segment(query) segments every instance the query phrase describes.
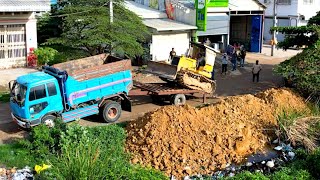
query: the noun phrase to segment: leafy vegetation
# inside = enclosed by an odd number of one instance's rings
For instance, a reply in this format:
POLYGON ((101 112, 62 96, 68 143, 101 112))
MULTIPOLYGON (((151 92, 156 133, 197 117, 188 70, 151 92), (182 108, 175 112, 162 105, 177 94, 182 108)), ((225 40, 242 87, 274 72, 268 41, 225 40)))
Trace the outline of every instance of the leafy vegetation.
POLYGON ((126 56, 133 57, 143 54, 144 51, 142 45, 149 33, 146 27, 138 16, 125 8, 122 0, 114 1, 114 22, 110 23, 109 9, 107 0, 102 1, 98 0, 89 1, 83 0, 67 0, 65 1, 58 2, 58 5, 54 7, 51 16, 45 16, 39 21, 41 22, 39 26, 45 29, 56 28, 57 32, 40 32, 42 38, 51 37, 45 41, 46 45, 62 44, 66 46, 78 49, 81 48, 88 52, 90 55, 94 55, 105 52, 115 52, 126 56))
POLYGON ((38 64, 41 65, 47 64, 55 59, 55 57, 58 52, 58 51, 52 48, 48 47, 40 47, 34 50, 34 54, 36 55, 38 64))
POLYGON ((0 102, 9 102, 10 100, 10 93, 6 92, 0 92, 0 102))
POLYGON ((33 157, 33 156, 28 149, 27 150, 24 146, 17 142, 13 142, 15 143, 9 144, 0 145, 0 155, 1 153, 0 160, 0 165, 5 165, 9 167, 15 167, 22 168, 27 165, 29 166, 33 166, 36 163, 33 157))
POLYGON ((284 41, 279 43, 278 45, 280 48, 287 49, 293 46, 301 47, 304 46, 308 46, 302 52, 291 58, 281 63, 275 68, 275 72, 285 77, 288 83, 298 89, 300 93, 301 93, 307 97, 310 96, 309 100, 313 100, 315 102, 319 104, 320 102, 320 74, 319 76, 320 68, 320 10, 316 16, 312 17, 309 21, 307 26, 297 27, 282 27, 272 28, 272 30, 278 31, 287 35, 284 41))
MULTIPOLYGON (((166 177, 161 173, 152 169, 148 169, 135 165, 129 164, 130 155, 124 151, 124 144, 126 136, 124 129, 116 125, 105 126, 101 127, 94 127, 90 128, 81 126, 77 124, 67 125, 60 120, 58 120, 54 128, 49 128, 44 125, 40 125, 32 129, 32 130, 28 139, 19 142, 20 147, 24 147, 25 149, 24 153, 28 155, 29 158, 35 160, 29 162, 36 162, 49 164, 52 166, 45 175, 43 173, 38 175, 43 179, 129 179, 166 179, 166 177)), ((11 162, 14 164, 15 160, 11 162)))

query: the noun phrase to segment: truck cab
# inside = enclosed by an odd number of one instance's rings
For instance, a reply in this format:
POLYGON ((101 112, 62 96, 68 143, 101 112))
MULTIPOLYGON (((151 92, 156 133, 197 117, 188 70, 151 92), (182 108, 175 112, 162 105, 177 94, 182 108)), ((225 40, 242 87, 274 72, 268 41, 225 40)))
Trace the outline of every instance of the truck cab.
POLYGON ((20 126, 25 128, 29 128, 36 125, 40 124, 44 119, 49 114, 63 111, 63 104, 62 97, 57 79, 49 74, 42 72, 37 72, 18 77, 16 80, 10 82, 9 85, 11 96, 10 101, 11 115, 14 121, 20 126))

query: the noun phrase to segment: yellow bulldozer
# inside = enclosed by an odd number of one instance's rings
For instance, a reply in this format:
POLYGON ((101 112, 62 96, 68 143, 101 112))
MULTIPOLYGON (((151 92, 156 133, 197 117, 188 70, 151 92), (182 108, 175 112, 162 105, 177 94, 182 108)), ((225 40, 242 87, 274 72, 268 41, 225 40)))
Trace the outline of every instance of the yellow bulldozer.
POLYGON ((186 87, 192 89, 200 90, 210 94, 214 94, 216 87, 216 82, 212 78, 213 74, 213 70, 216 56, 218 52, 214 49, 206 45, 198 43, 190 42, 190 46, 187 53, 181 56, 174 56, 170 62, 161 62, 149 61, 147 65, 146 72, 159 76, 163 80, 169 82, 175 82, 181 86, 186 87))

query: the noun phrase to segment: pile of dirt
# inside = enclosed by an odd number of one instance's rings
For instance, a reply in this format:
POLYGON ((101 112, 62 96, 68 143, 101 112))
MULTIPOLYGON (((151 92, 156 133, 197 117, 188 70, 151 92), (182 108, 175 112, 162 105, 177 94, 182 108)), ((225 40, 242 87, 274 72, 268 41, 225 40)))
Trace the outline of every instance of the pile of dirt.
POLYGON ((261 99, 262 99, 276 111, 276 113, 281 113, 281 111, 283 111, 294 110, 299 112, 306 111, 307 107, 307 106, 303 98, 296 93, 289 89, 285 88, 279 89, 275 89, 273 88, 259 93, 255 96, 257 97, 261 99))
POLYGON ((227 98, 215 105, 198 109, 188 106, 179 107, 173 106, 167 106, 146 114, 144 117, 130 123, 127 128, 128 134, 126 145, 126 149, 133 154, 132 163, 139 163, 145 166, 152 166, 163 171, 168 175, 173 175, 176 177, 182 177, 186 175, 203 174, 208 174, 218 169, 222 169, 232 162, 239 163, 248 155, 254 153, 259 150, 263 150, 270 137, 274 132, 269 130, 277 127, 277 123, 273 107, 268 105, 264 100, 251 95, 244 95, 227 98))

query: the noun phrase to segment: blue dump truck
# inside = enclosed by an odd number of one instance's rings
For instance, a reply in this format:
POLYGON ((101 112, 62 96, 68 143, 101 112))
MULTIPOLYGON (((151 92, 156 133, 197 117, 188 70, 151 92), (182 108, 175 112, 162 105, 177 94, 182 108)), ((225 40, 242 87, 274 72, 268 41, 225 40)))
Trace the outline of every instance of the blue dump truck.
POLYGON ((122 110, 131 111, 131 103, 128 97, 128 93, 132 89, 133 85, 131 70, 131 61, 128 59, 120 59, 103 53, 99 55, 62 63, 51 66, 43 66, 41 72, 37 72, 21 76, 8 84, 11 92, 10 104, 12 119, 19 125, 24 128, 28 128, 43 123, 49 126, 54 126, 54 120, 59 117, 65 122, 67 122, 92 115, 98 114, 107 122, 114 122, 119 119, 122 110))

